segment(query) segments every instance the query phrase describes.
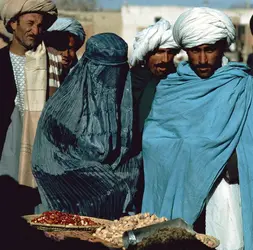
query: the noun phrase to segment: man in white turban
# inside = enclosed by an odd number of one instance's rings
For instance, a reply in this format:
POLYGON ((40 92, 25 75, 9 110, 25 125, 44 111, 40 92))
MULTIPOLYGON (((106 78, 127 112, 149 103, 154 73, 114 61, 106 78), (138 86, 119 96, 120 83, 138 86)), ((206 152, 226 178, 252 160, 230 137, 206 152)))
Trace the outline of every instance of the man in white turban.
MULTIPOLYGON (((149 114, 154 96, 155 96, 156 87, 160 80, 164 78, 169 74, 175 72, 175 66, 173 62, 174 56, 180 51, 179 47, 175 42, 173 38, 171 25, 166 19, 160 19, 159 21, 143 30, 136 35, 133 47, 134 48, 130 62, 131 66, 131 75, 133 92, 134 110, 135 125, 134 134, 135 141, 134 145, 137 151, 141 150, 142 138, 142 134, 145 120, 149 114)), ((142 201, 143 188, 139 187, 139 192, 138 201, 142 201)), ((143 186, 143 181, 140 181, 141 186, 143 186)), ((141 208, 141 203, 137 207, 141 208)))
POLYGON ((85 33, 82 26, 80 22, 75 19, 71 18, 59 17, 54 23, 46 32, 44 38, 45 43, 49 50, 56 54, 60 56, 62 65, 63 67, 63 71, 61 75, 61 83, 69 72, 72 67, 76 64, 78 60, 77 56, 77 52, 81 47, 84 43, 85 39, 85 33))
POLYGON ((138 107, 139 119, 138 118, 139 130, 142 132, 145 120, 149 113, 155 92, 156 86, 162 78, 165 78, 169 74, 175 72, 175 67, 173 61, 175 55, 179 52, 180 48, 175 42, 173 38, 171 24, 163 18, 154 24, 143 30, 136 35, 133 47, 134 48, 130 62, 132 67, 131 70, 133 90, 135 103, 138 107))
POLYGON ((8 32, 12 33, 12 40, 9 45, 0 50, 0 66, 1 70, 0 85, 1 86, 0 97, 0 175, 6 174, 11 176, 22 184, 30 186, 36 186, 31 169, 31 153, 38 120, 47 98, 56 90, 59 85, 59 74, 57 66, 57 57, 48 52, 42 40, 42 34, 57 18, 57 9, 54 3, 49 0, 1 0, 0 16, 8 32))
POLYGON ((177 54, 179 47, 175 42, 173 38, 172 31, 172 27, 170 23, 162 17, 159 21, 138 33, 136 35, 133 47, 134 48, 131 59, 130 63, 132 67, 139 65, 147 66, 154 75, 163 77, 167 75, 173 69, 170 69, 171 65, 173 68, 173 59, 175 54, 177 54), (160 54, 160 58, 148 60, 154 55, 159 56, 156 54, 160 54), (168 56, 165 55, 167 51, 168 56))
MULTIPOLYGON (((194 8, 183 13, 177 20, 173 29, 173 36, 176 43, 186 50, 188 55, 198 46, 207 44, 212 45, 219 45, 223 51, 235 40, 235 28, 229 17, 220 11, 214 9, 206 8, 194 8)), ((197 74, 201 77, 210 77, 214 72, 217 69, 222 65, 226 64, 229 61, 223 56, 222 61, 218 60, 215 62, 219 65, 214 65, 207 70, 205 74, 202 68, 204 67, 199 67, 199 62, 196 63, 190 60, 191 65, 197 74)), ((208 62, 211 64, 213 62, 208 62)))
POLYGON ((219 250, 251 250, 253 243, 253 218, 251 210, 253 205, 253 181, 252 156, 253 144, 253 130, 251 125, 253 120, 253 91, 252 78, 249 74, 249 69, 245 64, 229 61, 224 55, 224 51, 235 39, 235 28, 229 17, 220 11, 208 8, 193 8, 180 15, 173 27, 173 35, 176 43, 188 53, 189 62, 180 62, 175 74, 170 75, 159 83, 150 114, 146 120, 143 136, 143 149, 145 184, 142 212, 149 212, 172 219, 180 217, 190 224, 194 224, 206 206, 206 222, 203 226, 208 234, 214 236, 220 240, 219 250))

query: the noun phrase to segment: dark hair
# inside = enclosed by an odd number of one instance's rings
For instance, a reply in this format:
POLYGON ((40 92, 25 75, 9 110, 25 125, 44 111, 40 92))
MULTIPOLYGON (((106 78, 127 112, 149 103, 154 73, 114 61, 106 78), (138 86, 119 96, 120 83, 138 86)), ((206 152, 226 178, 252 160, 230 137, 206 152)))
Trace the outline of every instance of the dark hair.
POLYGON ((163 229, 157 230, 155 233, 148 237, 143 239, 143 241, 139 243, 135 246, 131 246, 128 250, 183 250, 210 250, 210 248, 205 245, 201 242, 195 238, 195 236, 184 229, 180 228, 165 228, 163 229))
POLYGON ((52 31, 50 32, 45 32, 43 35, 43 39, 45 43, 46 47, 52 47, 56 49, 58 51, 63 51, 68 49, 69 47, 69 35, 71 35, 72 34, 66 31, 52 31))
POLYGON ((250 19, 249 25, 250 25, 251 34, 253 35, 253 14, 250 19))

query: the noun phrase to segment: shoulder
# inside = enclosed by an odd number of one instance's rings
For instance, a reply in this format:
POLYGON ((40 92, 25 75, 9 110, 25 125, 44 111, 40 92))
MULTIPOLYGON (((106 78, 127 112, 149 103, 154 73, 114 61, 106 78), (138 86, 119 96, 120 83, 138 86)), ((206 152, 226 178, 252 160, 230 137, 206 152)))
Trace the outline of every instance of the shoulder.
POLYGON ((136 67, 132 67, 130 71, 131 72, 131 76, 132 86, 138 88, 145 88, 151 80, 153 77, 151 71, 146 68, 145 68, 138 66, 134 66, 136 67))
POLYGON ((0 64, 2 69, 2 65, 4 66, 8 64, 8 62, 10 62, 9 47, 10 46, 6 46, 0 49, 0 64))
POLYGON ((248 58, 253 58, 253 53, 252 53, 248 55, 248 58))
POLYGON ((0 49, 0 56, 4 56, 9 55, 9 46, 6 46, 0 49))
POLYGON ((149 69, 148 69, 144 67, 139 66, 135 66, 130 69, 131 73, 131 76, 135 78, 144 80, 149 79, 152 74, 149 69))
POLYGON ((247 64, 239 62, 229 62, 227 65, 223 66, 219 69, 216 71, 224 74, 234 75, 238 77, 240 77, 238 78, 244 77, 249 75, 250 68, 247 64))
POLYGON ((248 73, 252 78, 253 76, 253 69, 250 69, 248 73))

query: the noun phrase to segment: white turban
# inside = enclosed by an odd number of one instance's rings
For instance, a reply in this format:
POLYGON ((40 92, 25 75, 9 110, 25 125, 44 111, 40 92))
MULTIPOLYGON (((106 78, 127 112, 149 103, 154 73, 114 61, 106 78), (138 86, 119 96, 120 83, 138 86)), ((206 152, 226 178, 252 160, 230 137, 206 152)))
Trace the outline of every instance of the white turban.
POLYGON ((166 48, 179 49, 179 47, 175 42, 173 38, 172 31, 172 27, 170 23, 166 20, 161 18, 158 22, 151 26, 143 30, 136 35, 135 40, 133 46, 134 51, 133 49, 132 57, 130 63, 133 66, 144 60, 145 56, 150 52, 156 49, 157 48, 166 48))
POLYGON ((193 8, 187 11, 180 15, 174 25, 173 31, 173 35, 176 42, 179 45, 183 48, 190 48, 204 44, 213 44, 220 40, 226 39, 229 47, 235 39, 235 28, 230 18, 224 13, 220 11, 214 9, 203 7, 193 8))

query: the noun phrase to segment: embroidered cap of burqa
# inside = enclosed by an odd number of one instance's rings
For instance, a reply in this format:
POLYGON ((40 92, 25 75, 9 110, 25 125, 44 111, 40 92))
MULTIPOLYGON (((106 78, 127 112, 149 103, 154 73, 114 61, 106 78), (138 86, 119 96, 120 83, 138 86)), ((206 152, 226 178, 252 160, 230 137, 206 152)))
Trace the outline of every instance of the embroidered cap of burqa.
POLYGON ((93 36, 87 41, 86 50, 82 58, 52 98, 47 102, 40 119, 34 144, 32 164, 33 172, 38 185, 44 207, 48 210, 56 209, 61 211, 111 219, 120 217, 130 206, 136 189, 136 184, 139 174, 140 156, 133 157, 130 150, 132 141, 132 101, 131 84, 127 77, 128 70, 127 57, 127 45, 123 39, 113 33, 104 33, 93 36))

